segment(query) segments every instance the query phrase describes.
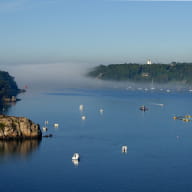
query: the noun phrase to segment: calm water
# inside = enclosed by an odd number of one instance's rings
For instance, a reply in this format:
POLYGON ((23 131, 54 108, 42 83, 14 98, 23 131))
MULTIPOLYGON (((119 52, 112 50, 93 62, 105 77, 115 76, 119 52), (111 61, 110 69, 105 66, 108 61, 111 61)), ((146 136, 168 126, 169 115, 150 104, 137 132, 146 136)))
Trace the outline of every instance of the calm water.
POLYGON ((173 115, 181 115, 192 114, 192 93, 186 92, 174 92, 169 93, 161 92, 151 92, 116 90, 84 90, 68 89, 60 92, 40 93, 33 93, 29 92, 19 96, 22 100, 8 109, 7 115, 26 116, 43 127, 45 119, 49 121, 48 128, 48 132, 53 134, 53 138, 43 138, 42 141, 6 142, 0 142, 0 165, 1 175, 0 190, 3 192, 43 192, 65 192, 161 192, 187 192, 192 191, 192 122, 187 123, 182 121, 172 119, 173 115), (74 152, 80 153, 81 157, 80 161, 78 165, 74 165, 71 159, 74 152), (121 145, 128 145, 128 150, 127 154, 122 154, 121 149, 121 145), (138 109, 143 104, 149 108, 149 111, 143 112, 138 109), (84 105, 84 111, 80 113, 79 108, 80 103, 84 105), (86 115, 87 119, 84 121, 80 120, 82 115, 86 115), (59 128, 54 128, 53 123, 59 123, 59 128), (100 108, 104 109, 103 115, 98 112, 100 108), (156 104, 164 104, 163 107, 156 104))

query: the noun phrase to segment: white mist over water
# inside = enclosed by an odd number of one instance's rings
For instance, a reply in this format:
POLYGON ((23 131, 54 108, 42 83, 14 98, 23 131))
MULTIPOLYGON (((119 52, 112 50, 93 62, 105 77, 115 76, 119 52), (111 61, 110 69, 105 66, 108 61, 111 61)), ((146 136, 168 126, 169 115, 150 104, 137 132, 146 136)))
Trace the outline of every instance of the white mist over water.
POLYGON ((20 88, 21 88, 25 85, 27 85, 30 89, 41 90, 46 90, 59 89, 66 88, 77 87, 84 84, 89 82, 85 76, 86 75, 88 66, 86 64, 64 63, 55 63, 53 64, 32 64, 10 65, 4 66, 3 65, 2 70, 9 71, 10 75, 14 76, 17 83, 20 88))
POLYGON ((15 80, 20 88, 23 88, 26 84, 30 89, 34 90, 47 91, 57 90, 61 90, 65 88, 92 88, 109 87, 114 86, 114 83, 104 81, 92 78, 87 77, 86 75, 89 70, 94 66, 89 64, 75 63, 55 63, 53 64, 31 64, 11 65, 1 66, 1 70, 3 70, 8 71, 11 76, 15 77, 15 80))
MULTIPOLYGON (((150 83, 135 83, 127 81, 118 82, 114 81, 107 81, 101 80, 94 78, 90 78, 86 76, 89 70, 96 66, 84 63, 55 63, 53 64, 31 64, 11 65, 7 65, 1 66, 1 70, 8 71, 11 76, 15 77, 15 80, 20 88, 23 88, 26 84, 30 90, 45 91, 61 91, 66 88, 107 88, 124 89, 131 90, 132 88, 139 89, 143 89, 147 87, 149 90, 153 85, 150 83)), ((181 83, 175 84, 172 83, 168 84, 154 84, 154 87, 159 88, 174 88, 174 89, 183 87, 185 85, 181 83)))

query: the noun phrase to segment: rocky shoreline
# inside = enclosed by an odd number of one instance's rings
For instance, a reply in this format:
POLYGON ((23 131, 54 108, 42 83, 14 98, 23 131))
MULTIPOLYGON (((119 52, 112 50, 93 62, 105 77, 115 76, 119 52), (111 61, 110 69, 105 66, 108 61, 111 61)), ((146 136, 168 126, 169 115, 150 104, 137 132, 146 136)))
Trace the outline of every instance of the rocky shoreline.
POLYGON ((42 137, 42 133, 39 124, 36 124, 29 119, 25 117, 18 117, 12 116, 0 115, 0 140, 5 140, 24 139, 41 139, 42 137))

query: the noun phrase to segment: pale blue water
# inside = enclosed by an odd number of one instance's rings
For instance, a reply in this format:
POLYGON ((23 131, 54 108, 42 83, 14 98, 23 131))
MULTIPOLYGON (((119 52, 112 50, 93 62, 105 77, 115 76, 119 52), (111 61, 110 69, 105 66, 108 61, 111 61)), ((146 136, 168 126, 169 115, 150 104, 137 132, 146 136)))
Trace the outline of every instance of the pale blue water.
POLYGON ((187 123, 182 121, 172 119, 173 115, 181 115, 192 114, 192 94, 188 92, 173 92, 169 93, 161 92, 151 92, 116 90, 85 90, 69 89, 58 92, 42 93, 33 93, 29 92, 20 96, 21 100, 14 106, 10 107, 7 113, 8 115, 25 116, 38 123, 43 127, 45 119, 49 121, 48 132, 53 134, 53 138, 43 138, 41 142, 33 141, 20 142, 16 143, 0 142, 0 170, 1 174, 0 191, 5 192, 53 192, 156 192, 192 192, 192 122, 187 123), (72 163, 71 158, 74 152, 80 153, 81 158, 77 167, 72 163), (128 154, 122 154, 121 150, 122 145, 128 145, 128 154), (143 104, 149 108, 149 111, 143 112, 138 109, 143 104), (83 104, 85 108, 82 114, 79 110, 79 104, 83 104), (86 115, 87 119, 83 122, 80 115, 86 115), (53 123, 59 123, 59 128, 53 128, 53 123), (103 116, 99 112, 100 107, 104 109, 103 116), (164 104, 163 107, 155 104, 164 104))

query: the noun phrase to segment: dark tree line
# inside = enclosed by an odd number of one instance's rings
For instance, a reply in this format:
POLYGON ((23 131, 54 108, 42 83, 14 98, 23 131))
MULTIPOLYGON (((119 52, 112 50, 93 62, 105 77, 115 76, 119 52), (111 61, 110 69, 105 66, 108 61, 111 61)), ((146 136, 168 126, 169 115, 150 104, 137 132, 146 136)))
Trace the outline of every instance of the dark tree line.
POLYGON ((128 64, 112 64, 105 66, 106 65, 101 65, 96 67, 91 71, 88 74, 88 76, 100 79, 107 80, 125 81, 126 80, 137 82, 149 82, 152 80, 157 83, 162 83, 175 82, 179 81, 187 84, 191 84, 192 82, 192 63, 179 63, 173 62, 170 64, 136 64, 132 63, 128 64))
POLYGON ((18 87, 14 79, 14 77, 10 76, 8 72, 2 71, 0 71, 0 99, 5 96, 5 97, 14 96, 20 91, 18 88, 18 87))

